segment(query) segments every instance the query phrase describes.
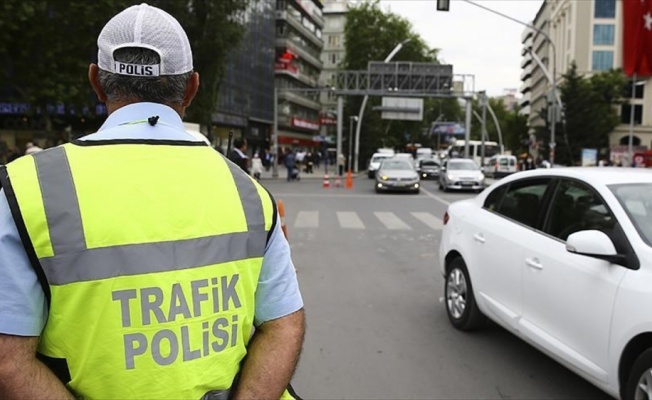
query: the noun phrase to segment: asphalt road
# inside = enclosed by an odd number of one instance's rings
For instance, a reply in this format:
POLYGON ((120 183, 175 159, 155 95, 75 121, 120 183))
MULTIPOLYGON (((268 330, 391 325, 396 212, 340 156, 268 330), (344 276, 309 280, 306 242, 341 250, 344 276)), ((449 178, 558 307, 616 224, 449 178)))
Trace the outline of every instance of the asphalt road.
POLYGON ((287 230, 306 308, 308 329, 302 357, 293 384, 299 395, 307 399, 597 399, 609 397, 554 361, 493 323, 474 334, 455 331, 449 323, 442 300, 444 283, 439 270, 437 255, 441 231, 441 219, 448 203, 472 196, 473 194, 441 193, 433 181, 425 182, 421 194, 374 194, 372 180, 360 177, 355 179, 353 189, 335 188, 323 189, 321 179, 288 183, 283 180, 264 180, 263 184, 285 204, 287 230))

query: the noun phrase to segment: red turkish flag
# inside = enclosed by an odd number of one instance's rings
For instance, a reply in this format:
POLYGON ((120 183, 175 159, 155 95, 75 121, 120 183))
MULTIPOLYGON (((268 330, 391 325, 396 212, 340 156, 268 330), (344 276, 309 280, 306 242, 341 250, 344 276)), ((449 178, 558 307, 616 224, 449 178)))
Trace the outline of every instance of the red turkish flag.
POLYGON ((652 0, 623 0, 623 67, 625 74, 630 75, 645 76, 652 75, 652 0))

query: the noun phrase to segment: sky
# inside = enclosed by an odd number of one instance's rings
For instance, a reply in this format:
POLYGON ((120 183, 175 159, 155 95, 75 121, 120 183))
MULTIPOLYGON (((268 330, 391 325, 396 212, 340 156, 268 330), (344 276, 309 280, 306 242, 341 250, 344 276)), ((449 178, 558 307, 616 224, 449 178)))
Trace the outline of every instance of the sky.
MULTIPOLYGON (((380 0, 381 8, 402 16, 411 22, 414 30, 432 48, 440 49, 439 60, 453 65, 453 73, 474 75, 476 91, 486 90, 489 96, 501 96, 505 89, 518 89, 522 84, 520 77, 522 71, 520 67, 522 46, 521 39, 525 26, 468 3, 463 0, 450 0, 450 12, 436 11, 436 0, 380 0)), ((529 23, 535 18, 543 0, 470 0, 524 22, 529 23)))

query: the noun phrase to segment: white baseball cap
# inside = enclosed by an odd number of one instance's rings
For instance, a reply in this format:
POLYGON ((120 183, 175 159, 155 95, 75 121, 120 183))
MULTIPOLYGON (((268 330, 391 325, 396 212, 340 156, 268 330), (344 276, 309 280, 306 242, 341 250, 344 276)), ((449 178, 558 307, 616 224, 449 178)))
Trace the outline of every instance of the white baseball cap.
POLYGON ((162 75, 180 75, 193 70, 192 52, 188 38, 184 30, 176 19, 166 12, 160 9, 143 3, 139 5, 129 7, 113 17, 103 28, 98 38, 98 67, 105 71, 123 75, 150 77, 154 77, 162 75), (118 49, 127 47, 147 48, 159 54, 160 58, 160 64, 150 65, 141 65, 125 63, 114 60, 114 52, 118 49))

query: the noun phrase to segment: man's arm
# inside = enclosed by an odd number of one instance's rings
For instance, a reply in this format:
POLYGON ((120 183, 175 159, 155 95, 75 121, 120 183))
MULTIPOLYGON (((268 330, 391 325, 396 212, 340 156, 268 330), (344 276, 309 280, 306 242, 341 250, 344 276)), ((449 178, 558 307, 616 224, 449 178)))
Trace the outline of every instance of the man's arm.
POLYGON ((38 342, 38 337, 26 337, 0 334, 0 399, 35 399, 40 398, 63 399, 75 399, 72 395, 53 373, 43 364, 36 359, 36 350, 38 342))
POLYGON ((299 360, 305 332, 305 323, 304 310, 301 309, 284 317, 266 322, 257 327, 248 347, 248 352, 241 370, 239 381, 233 399, 279 399, 289 384, 299 360))

